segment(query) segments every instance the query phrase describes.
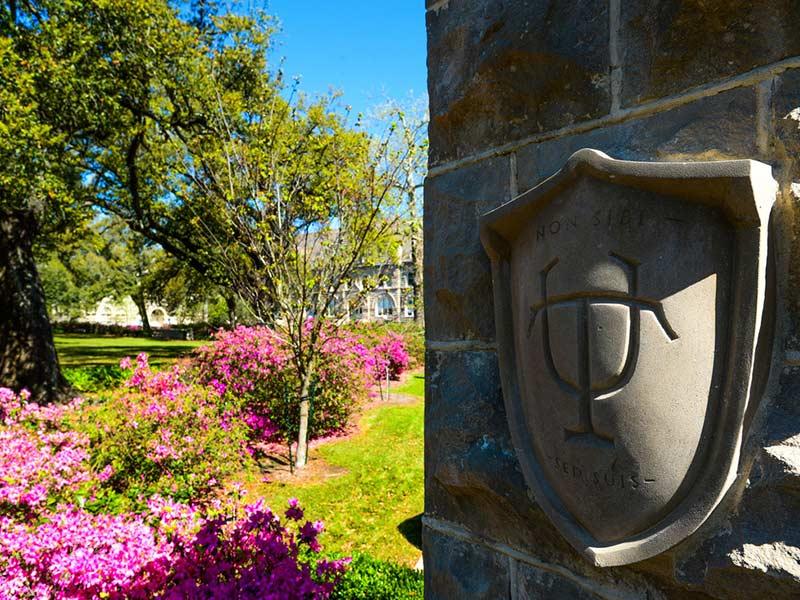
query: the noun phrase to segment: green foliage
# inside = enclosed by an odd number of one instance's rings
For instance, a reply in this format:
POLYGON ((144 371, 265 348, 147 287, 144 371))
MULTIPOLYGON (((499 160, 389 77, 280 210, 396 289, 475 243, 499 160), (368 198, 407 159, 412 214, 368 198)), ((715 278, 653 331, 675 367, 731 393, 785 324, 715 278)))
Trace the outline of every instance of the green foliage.
POLYGON ((38 266, 48 304, 50 314, 61 319, 79 319, 95 309, 98 302, 107 296, 119 302, 129 297, 135 302, 144 323, 146 318, 146 303, 154 301, 164 305, 169 314, 202 320, 205 306, 220 301, 225 304, 216 288, 188 267, 147 241, 118 218, 104 217, 95 219, 89 224, 73 228, 69 234, 62 234, 40 249, 38 266))
POLYGON ((165 63, 183 38, 180 24, 167 2, 144 0, 32 0, 28 2, 3 3, 0 9, 0 86, 4 110, 0 112, 0 208, 34 210, 44 226, 55 228, 82 219, 89 204, 86 200, 97 192, 100 182, 86 177, 85 169, 101 141, 129 125, 127 103, 135 98, 137 79, 131 75, 146 64, 165 63), (173 25, 175 35, 165 35, 173 25))
POLYGON ((112 389, 119 386, 125 380, 126 376, 125 372, 116 365, 92 365, 88 366, 62 369, 63 374, 75 392, 89 393, 112 389))
POLYGON ((218 288, 184 262, 162 252, 151 266, 145 281, 145 291, 147 296, 158 301, 170 314, 180 318, 183 322, 204 321, 215 328, 234 325, 241 316, 241 310, 237 310, 235 298, 231 293, 230 306, 218 288))
POLYGON ((110 493, 87 502, 87 508, 94 510, 140 509, 144 498, 157 494, 182 502, 207 500, 225 479, 248 463, 250 459, 245 450, 246 427, 236 419, 228 422, 220 418, 225 409, 206 389, 182 386, 175 393, 149 394, 132 391, 122 391, 111 393, 101 401, 82 410, 71 424, 77 431, 87 434, 91 442, 91 463, 98 471, 111 464, 113 471, 105 486, 110 493))
POLYGON ((129 295, 143 295, 145 286, 145 275, 159 253, 156 249, 145 247, 144 240, 131 234, 120 221, 103 218, 81 226, 74 226, 69 233, 62 233, 50 239, 48 244, 40 248, 38 266, 50 314, 61 318, 75 319, 94 309, 99 301, 106 296, 119 300, 129 295))
POLYGON ((376 559, 366 554, 357 553, 353 557, 344 577, 336 587, 331 596, 331 600, 407 600, 416 599, 423 600, 424 584, 422 572, 390 562, 376 559))

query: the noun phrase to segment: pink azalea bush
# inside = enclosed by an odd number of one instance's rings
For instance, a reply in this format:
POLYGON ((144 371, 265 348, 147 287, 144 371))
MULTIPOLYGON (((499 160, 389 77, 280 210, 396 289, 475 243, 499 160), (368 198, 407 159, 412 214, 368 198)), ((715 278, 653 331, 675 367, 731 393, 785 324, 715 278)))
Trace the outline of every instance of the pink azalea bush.
POLYGON ((93 515, 74 506, 60 506, 52 512, 43 513, 39 521, 32 525, 0 516, 0 598, 150 598, 181 599, 191 598, 248 599, 327 599, 346 567, 347 560, 329 561, 318 558, 319 547, 318 536, 324 528, 320 522, 301 522, 288 515, 284 522, 260 501, 243 507, 241 511, 228 506, 205 511, 155 497, 147 514, 93 515))
POLYGON ((390 380, 399 380, 402 373, 409 369, 414 361, 410 353, 406 335, 393 331, 385 326, 377 326, 367 323, 355 323, 348 326, 347 332, 365 347, 370 349, 372 372, 372 377, 377 381, 385 380, 388 368, 390 380))
POLYGON ((263 396, 278 393, 283 383, 282 377, 290 357, 285 344, 272 330, 266 327, 248 327, 240 326, 230 331, 221 330, 214 335, 214 343, 200 348, 195 352, 195 360, 201 381, 211 386, 223 396, 227 391, 238 396, 255 392, 263 396))
MULTIPOLYGON (((200 350, 190 363, 159 371, 150 368, 146 354, 121 362, 128 376, 124 385, 93 403, 77 400, 65 405, 38 406, 24 389, 19 393, 0 387, 0 598, 244 598, 327 599, 346 568, 347 561, 327 561, 319 558, 322 522, 308 520, 298 502, 292 499, 281 517, 259 501, 246 505, 228 482, 236 472, 255 468, 251 458, 261 442, 289 438, 297 421, 298 381, 287 344, 267 328, 241 328, 217 335, 213 344, 200 350)), ((345 330, 326 329, 320 343, 320 358, 312 396, 312 436, 328 435, 344 428, 354 406, 387 371, 395 378, 409 365, 402 338, 389 335, 367 340, 345 330)))
MULTIPOLYGON (((185 469, 198 456, 203 469, 232 458, 218 455, 214 461, 201 458, 221 450, 213 438, 204 437, 203 429, 226 431, 222 412, 212 413, 208 405, 195 406, 207 399, 182 382, 174 371, 167 375, 155 375, 141 356, 125 390, 97 407, 86 407, 77 401, 62 407, 41 407, 29 402, 29 394, 0 389, 0 599, 23 598, 304 598, 326 599, 345 569, 346 561, 329 562, 318 558, 321 522, 303 521, 304 512, 295 500, 289 502, 284 522, 261 502, 241 507, 237 497, 208 496, 204 487, 196 489, 186 484, 199 469, 185 469), (152 492, 113 514, 108 512, 112 506, 91 501, 110 489, 132 490, 132 481, 147 481, 152 470, 171 475, 177 490, 191 489, 195 496, 182 503, 152 492), (196 445, 184 435, 177 444, 172 437, 188 432, 205 443, 196 445), (95 424, 94 436, 70 429, 95 424), (95 411, 105 411, 100 419, 95 411)), ((141 494, 154 486, 142 484, 141 494)))
POLYGON ((76 432, 48 432, 32 431, 19 427, 4 427, 0 432, 0 503, 8 512, 13 508, 21 511, 30 512, 37 510, 47 502, 48 496, 58 498, 78 491, 82 483, 90 481, 91 477, 84 467, 84 463, 88 458, 88 437, 76 432))
POLYGON ((387 367, 390 379, 395 380, 400 380, 400 375, 408 369, 410 364, 410 357, 405 345, 404 337, 397 333, 389 332, 377 340, 377 344, 373 347, 372 352, 376 358, 376 362, 380 361, 381 368, 375 375, 379 378, 384 377, 387 367))
POLYGON ((143 499, 157 493, 183 501, 203 502, 213 497, 224 480, 237 471, 247 468, 251 460, 248 445, 248 426, 240 417, 235 407, 226 404, 213 389, 186 383, 180 366, 156 373, 149 366, 146 354, 140 354, 135 361, 123 360, 121 367, 133 370, 123 389, 110 393, 103 402, 88 407, 72 417, 72 424, 88 436, 92 447, 92 463, 99 468, 110 467, 107 489, 115 490, 118 494, 95 494, 87 500, 91 506, 113 504, 119 508, 141 506, 143 499))
MULTIPOLYGON (((263 441, 282 441, 294 439, 299 410, 297 401, 300 379, 291 360, 291 351, 287 343, 274 331, 266 327, 240 327, 232 331, 221 331, 216 334, 213 344, 198 349, 194 358, 199 380, 233 402, 238 402, 247 423, 251 425, 251 437, 263 441)), ((368 347, 352 332, 343 329, 325 328, 320 341, 317 375, 313 385, 310 424, 310 438, 326 436, 344 430, 356 404, 366 397, 371 385, 384 377, 388 365, 391 377, 396 378, 409 366, 409 358, 400 335, 391 334, 379 339, 374 347, 368 347)))

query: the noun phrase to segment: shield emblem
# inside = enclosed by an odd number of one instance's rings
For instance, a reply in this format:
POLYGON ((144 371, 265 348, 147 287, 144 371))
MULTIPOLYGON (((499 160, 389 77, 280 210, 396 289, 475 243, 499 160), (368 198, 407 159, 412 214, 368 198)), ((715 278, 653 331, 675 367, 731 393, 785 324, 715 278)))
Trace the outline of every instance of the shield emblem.
POLYGON ((757 346, 766 328, 768 220, 777 188, 769 166, 750 160, 688 163, 649 163, 614 160, 597 151, 586 149, 576 152, 556 175, 481 218, 481 238, 492 264, 497 341, 506 410, 513 441, 526 480, 540 506, 570 543, 598 566, 614 566, 639 561, 664 551, 694 532, 714 510, 736 478, 747 410, 758 397, 757 346))

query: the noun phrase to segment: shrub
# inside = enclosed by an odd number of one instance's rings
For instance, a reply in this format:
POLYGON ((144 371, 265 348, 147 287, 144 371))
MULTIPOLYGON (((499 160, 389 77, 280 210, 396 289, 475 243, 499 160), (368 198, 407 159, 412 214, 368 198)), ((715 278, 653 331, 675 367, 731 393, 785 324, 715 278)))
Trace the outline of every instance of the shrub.
MULTIPOLYGON (((196 350, 194 361, 199 381, 213 388, 239 408, 246 422, 252 425, 251 437, 265 441, 284 441, 294 439, 299 418, 298 392, 300 388, 300 379, 290 358, 291 354, 287 344, 271 329, 264 327, 240 327, 232 331, 224 331, 216 333, 214 343, 196 350)), ((327 331, 321 340, 316 378, 313 383, 309 429, 311 439, 332 434, 345 428, 354 407, 366 394, 374 367, 374 358, 356 338, 346 332, 327 331)))
POLYGON ((104 335, 134 337, 144 337, 144 332, 141 327, 137 326, 117 325, 109 325, 91 322, 70 321, 53 323, 53 331, 57 334, 79 334, 104 335))
POLYGON ((348 324, 347 328, 355 334, 365 345, 372 347, 376 345, 380 339, 390 334, 395 334, 402 337, 404 347, 409 357, 409 368, 415 368, 424 364, 425 344, 425 336, 424 327, 412 321, 388 321, 386 322, 360 322, 348 324))
MULTIPOLYGON (((250 459, 247 452, 247 427, 238 416, 234 407, 227 405, 213 390, 183 382, 178 366, 168 371, 154 372, 148 367, 146 355, 141 354, 124 389, 112 393, 100 403, 87 407, 72 419, 73 425, 91 439, 91 461, 98 469, 108 467, 112 470, 105 487, 121 495, 127 500, 122 502, 112 494, 97 494, 90 498, 87 507, 93 510, 117 510, 131 506, 141 506, 143 499, 157 493, 182 501, 202 502, 212 497, 224 479, 243 467, 250 459)), ((130 361, 124 361, 123 366, 128 367, 130 361)))
POLYGON ((243 518, 236 519, 230 514, 204 520, 193 537, 188 540, 176 536, 175 564, 167 583, 167 598, 270 598, 292 600, 328 598, 349 562, 347 559, 330 561, 316 558, 321 548, 317 537, 323 530, 323 523, 307 521, 302 525, 303 513, 295 501, 290 501, 285 523, 260 501, 245 507, 243 518))
POLYGON ((377 378, 382 378, 386 368, 390 378, 395 381, 400 379, 400 375, 408 369, 410 362, 410 357, 406 349, 402 335, 390 332, 380 338, 372 350, 381 368, 381 372, 376 373, 377 378))
POLYGON ((331 600, 393 600, 422 599, 424 588, 422 572, 389 562, 376 559, 364 554, 357 554, 352 558, 347 571, 331 595, 331 600))
POLYGON ((84 393, 89 392, 96 392, 111 389, 118 386, 125 380, 126 376, 125 372, 116 365, 94 365, 85 367, 63 368, 62 372, 69 383, 75 391, 84 393))
POLYGON ((90 487, 102 481, 108 472, 96 474, 90 470, 87 460, 89 456, 89 440, 87 436, 64 427, 62 420, 67 414, 77 411, 81 404, 77 399, 68 405, 42 407, 28 402, 29 394, 23 390, 19 395, 6 388, 0 388, 0 417, 2 421, 0 428, 0 516, 7 515, 31 519, 47 507, 63 501, 73 501, 90 487))
POLYGON ((171 562, 169 542, 157 540, 155 532, 136 515, 93 515, 74 507, 63 507, 56 511, 45 515, 42 521, 32 526, 0 517, 0 596, 7 598, 48 598, 149 597, 164 586, 166 570, 171 562))
POLYGON ((61 499, 77 491, 80 485, 90 480, 91 476, 83 463, 88 457, 88 438, 75 432, 49 432, 31 431, 19 426, 0 429, 0 513, 21 512, 28 514, 37 511, 48 502, 61 499))
POLYGON ((320 548, 317 536, 323 529, 321 522, 299 524, 303 510, 298 518, 287 517, 284 523, 261 502, 245 506, 241 518, 234 507, 203 511, 154 496, 147 514, 93 515, 75 507, 61 506, 33 526, 0 517, 0 596, 7 598, 35 597, 46 598, 241 598, 322 599, 328 597, 347 566, 347 560, 329 561, 317 558, 320 548))
MULTIPOLYGON (((190 503, 181 503, 157 494, 139 500, 138 510, 107 514, 93 512, 84 495, 121 482, 131 491, 134 480, 152 481, 150 464, 159 464, 168 472, 180 474, 194 454, 213 454, 214 444, 194 446, 184 438, 189 450, 170 444, 167 450, 152 446, 153 432, 180 422, 200 440, 205 426, 213 426, 212 420, 196 419, 195 401, 203 403, 203 396, 194 396, 197 389, 178 380, 177 372, 151 373, 142 355, 127 384, 130 389, 99 407, 115 415, 106 422, 96 446, 86 435, 69 429, 87 410, 92 423, 98 407, 85 407, 78 400, 68 405, 41 407, 28 402, 29 394, 0 388, 0 598, 256 598, 327 599, 345 569, 348 560, 330 561, 319 558, 322 523, 304 520, 304 512, 295 499, 290 501, 283 521, 260 501, 240 508, 238 496, 218 497, 209 503, 196 489, 190 503), (92 471, 88 453, 109 448, 109 440, 116 440, 108 453, 132 472, 92 471), (151 453, 143 457, 143 447, 151 453)), ((200 458, 212 470, 222 459, 221 454, 214 459, 200 458)), ((200 472, 194 465, 188 472, 200 472)))

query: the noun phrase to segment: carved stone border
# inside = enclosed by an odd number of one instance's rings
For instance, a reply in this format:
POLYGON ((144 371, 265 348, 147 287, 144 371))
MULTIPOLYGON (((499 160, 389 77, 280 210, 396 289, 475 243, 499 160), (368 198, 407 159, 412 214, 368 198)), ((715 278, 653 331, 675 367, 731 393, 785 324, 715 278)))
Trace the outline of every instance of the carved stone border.
POLYGON ((616 160, 596 150, 582 149, 573 154, 561 170, 535 187, 483 216, 480 221, 480 235, 484 247, 491 260, 498 356, 506 411, 512 439, 523 474, 537 502, 572 546, 597 566, 616 566, 641 561, 663 552, 695 532, 715 509, 737 477, 745 418, 749 405, 759 400, 751 397, 757 345, 765 311, 768 224, 777 189, 770 166, 750 159, 712 162, 643 162, 616 160), (692 202, 720 208, 734 231, 735 251, 728 348, 723 364, 723 381, 718 422, 712 432, 713 441, 709 446, 705 463, 688 495, 655 526, 622 542, 603 544, 594 539, 547 490, 547 482, 534 454, 530 434, 524 425, 514 351, 511 300, 510 259, 512 241, 530 219, 557 194, 582 174, 612 183, 673 196, 692 202))

